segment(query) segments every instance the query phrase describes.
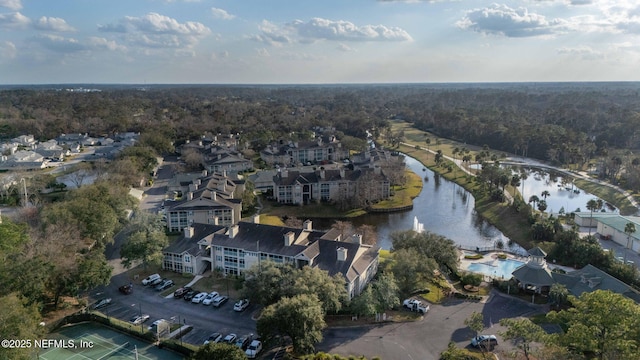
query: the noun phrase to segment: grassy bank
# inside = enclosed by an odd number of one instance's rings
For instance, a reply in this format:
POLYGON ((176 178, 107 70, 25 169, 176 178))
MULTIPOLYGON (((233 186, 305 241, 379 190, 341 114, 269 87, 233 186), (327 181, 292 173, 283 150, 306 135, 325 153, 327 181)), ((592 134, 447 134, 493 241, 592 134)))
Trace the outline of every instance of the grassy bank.
MULTIPOLYGON (((260 222, 272 225, 282 225, 282 218, 287 217, 295 217, 300 219, 309 218, 341 218, 346 219, 364 215, 368 212, 361 208, 344 211, 340 210, 336 206, 320 203, 314 203, 302 206, 288 205, 279 204, 269 201, 263 200, 263 207, 260 222)), ((407 178, 407 183, 403 186, 394 188, 394 196, 373 206, 376 210, 385 209, 392 210, 396 208, 401 208, 412 205, 412 199, 419 195, 423 186, 422 180, 420 176, 411 171, 407 170, 405 174, 407 178)))
MULTIPOLYGON (((622 215, 631 215, 635 214, 637 210, 628 200, 624 195, 615 189, 608 186, 605 186, 582 179, 575 179, 575 184, 581 189, 596 196, 617 207, 622 215)), ((587 211, 585 203, 585 209, 582 211, 587 211)))

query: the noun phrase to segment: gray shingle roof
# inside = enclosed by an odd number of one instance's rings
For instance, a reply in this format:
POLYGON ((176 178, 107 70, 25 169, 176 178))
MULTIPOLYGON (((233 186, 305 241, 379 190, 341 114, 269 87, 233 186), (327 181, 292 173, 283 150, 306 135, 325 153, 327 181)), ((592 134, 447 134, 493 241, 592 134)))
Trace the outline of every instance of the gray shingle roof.
POLYGON ((194 235, 190 238, 186 238, 183 231, 180 237, 163 250, 164 253, 174 253, 178 254, 188 252, 193 255, 197 255, 199 251, 197 243, 204 238, 208 237, 212 234, 225 228, 224 226, 194 223, 192 226, 194 229, 194 235))
POLYGON ((583 293, 598 290, 608 290, 620 294, 640 303, 640 293, 634 290, 628 285, 607 273, 589 264, 583 268, 566 274, 556 273, 552 273, 554 280, 559 283, 565 285, 572 295, 578 297, 583 293))

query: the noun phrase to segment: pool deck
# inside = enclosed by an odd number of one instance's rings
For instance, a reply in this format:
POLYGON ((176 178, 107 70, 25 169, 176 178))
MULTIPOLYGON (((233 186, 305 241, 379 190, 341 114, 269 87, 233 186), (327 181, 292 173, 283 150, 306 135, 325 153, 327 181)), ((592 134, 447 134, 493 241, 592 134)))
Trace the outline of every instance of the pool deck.
MULTIPOLYGON (((483 254, 483 258, 477 259, 466 259, 464 255, 473 252, 464 250, 466 251, 460 251, 459 257, 460 263, 459 269, 466 271, 471 264, 479 263, 477 264, 487 264, 492 263, 496 260, 498 260, 498 254, 505 254, 509 260, 510 259, 525 262, 529 261, 527 256, 522 256, 510 254, 505 252, 497 251, 488 252, 483 254)), ((561 269, 567 272, 571 272, 577 270, 570 267, 547 263, 549 269, 561 269)), ((489 275, 483 274, 487 277, 489 275)))

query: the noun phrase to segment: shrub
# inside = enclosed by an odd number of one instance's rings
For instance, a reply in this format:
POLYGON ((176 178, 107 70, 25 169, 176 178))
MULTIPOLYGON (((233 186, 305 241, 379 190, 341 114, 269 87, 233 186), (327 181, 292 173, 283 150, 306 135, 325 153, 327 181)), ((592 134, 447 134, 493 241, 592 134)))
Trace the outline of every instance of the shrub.
POLYGON ((468 254, 463 257, 466 259, 475 260, 482 259, 483 257, 483 255, 481 254, 468 254))
POLYGON ((507 257, 507 255, 502 253, 501 253, 497 255, 497 258, 501 260, 505 260, 507 257))
POLYGON ((478 286, 481 284, 483 278, 481 274, 477 274, 469 272, 467 272, 462 275, 460 280, 463 285, 467 285, 478 286))

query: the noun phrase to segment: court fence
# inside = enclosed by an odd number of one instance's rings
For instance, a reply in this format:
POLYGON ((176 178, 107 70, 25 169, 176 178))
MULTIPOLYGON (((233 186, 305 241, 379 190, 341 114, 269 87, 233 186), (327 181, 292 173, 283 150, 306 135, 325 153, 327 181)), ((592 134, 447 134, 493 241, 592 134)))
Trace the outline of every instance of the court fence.
POLYGON ((179 353, 187 357, 194 353, 197 349, 195 346, 178 341, 175 339, 157 339, 156 335, 151 331, 142 331, 140 326, 134 326, 127 322, 108 317, 99 312, 89 311, 83 310, 65 317, 56 322, 49 325, 47 330, 54 332, 65 326, 70 325, 88 322, 94 322, 108 327, 114 330, 148 343, 155 344, 158 348, 171 350, 179 353))

